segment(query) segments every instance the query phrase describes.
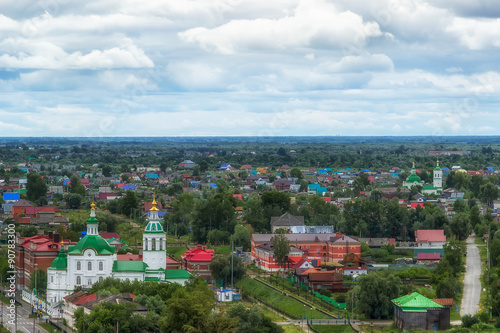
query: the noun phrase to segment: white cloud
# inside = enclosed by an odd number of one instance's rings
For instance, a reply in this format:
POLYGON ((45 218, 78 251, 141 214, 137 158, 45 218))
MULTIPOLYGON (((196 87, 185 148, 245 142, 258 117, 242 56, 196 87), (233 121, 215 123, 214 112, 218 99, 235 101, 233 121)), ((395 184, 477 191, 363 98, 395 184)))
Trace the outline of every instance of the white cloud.
POLYGON ((153 61, 145 55, 144 51, 139 48, 129 39, 124 40, 120 46, 101 51, 102 50, 93 50, 85 55, 78 51, 70 54, 66 53, 63 49, 51 43, 43 42, 31 42, 27 40, 19 40, 9 39, 0 43, 0 48, 9 48, 15 50, 14 55, 4 54, 0 56, 0 67, 9 68, 27 68, 50 69, 64 70, 65 69, 91 69, 114 68, 150 68, 154 67, 153 61))
POLYGON ((472 50, 480 50, 489 47, 500 47, 500 37, 498 33, 500 30, 500 19, 487 19, 467 18, 455 17, 452 23, 445 29, 456 36, 460 41, 464 45, 472 50))
POLYGON ((207 51, 224 54, 230 54, 247 51, 272 50, 285 50, 291 48, 322 48, 329 47, 349 49, 353 47, 363 47, 368 38, 381 36, 382 34, 377 23, 373 22, 364 22, 361 16, 349 11, 340 12, 333 4, 320 0, 304 0, 298 5, 293 14, 278 18, 272 19, 263 18, 251 20, 245 19, 234 20, 212 29, 204 27, 193 28, 179 34, 180 39, 186 42, 195 43, 207 51))

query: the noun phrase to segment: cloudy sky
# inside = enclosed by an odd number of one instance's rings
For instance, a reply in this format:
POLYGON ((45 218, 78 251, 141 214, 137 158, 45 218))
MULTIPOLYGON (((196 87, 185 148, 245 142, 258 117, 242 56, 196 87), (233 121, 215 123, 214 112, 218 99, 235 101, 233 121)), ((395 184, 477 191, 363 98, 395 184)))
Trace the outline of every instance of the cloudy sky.
POLYGON ((146 0, 2 0, 0 18, 0 136, 167 136, 236 135, 267 136, 294 135, 498 135, 500 95, 500 7, 495 0, 434 0, 429 2, 413 0, 146 0))

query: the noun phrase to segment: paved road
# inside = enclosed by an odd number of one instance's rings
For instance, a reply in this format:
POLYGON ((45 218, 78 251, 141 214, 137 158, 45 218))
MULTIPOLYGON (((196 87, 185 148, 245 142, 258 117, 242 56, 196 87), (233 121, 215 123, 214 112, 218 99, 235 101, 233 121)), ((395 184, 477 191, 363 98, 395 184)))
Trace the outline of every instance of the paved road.
POLYGON ((464 290, 460 312, 461 316, 468 314, 474 315, 479 309, 481 287, 480 276, 482 272, 480 255, 479 254, 479 250, 474 242, 474 236, 470 236, 466 242, 467 246, 466 269, 464 280, 464 290))

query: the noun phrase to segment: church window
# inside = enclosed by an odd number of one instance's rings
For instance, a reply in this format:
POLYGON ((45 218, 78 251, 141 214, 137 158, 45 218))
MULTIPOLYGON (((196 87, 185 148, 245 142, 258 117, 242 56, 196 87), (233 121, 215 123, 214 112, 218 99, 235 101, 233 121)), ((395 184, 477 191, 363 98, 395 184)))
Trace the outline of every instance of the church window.
POLYGON ((152 249, 153 251, 156 250, 156 240, 154 237, 152 240, 152 249))
POLYGON ((78 276, 76 278, 76 283, 77 285, 81 285, 81 278, 82 277, 78 276))
POLYGON ((101 277, 103 276, 99 277, 99 282, 102 282, 103 281, 103 277, 101 277))
POLYGON ((77 270, 81 270, 81 262, 78 261, 77 264, 77 270))
POLYGON ((92 285, 92 281, 90 278, 88 281, 88 286, 91 286, 92 285))
POLYGON ((103 262, 99 262, 99 271, 103 271, 103 262))
POLYGON ((91 271, 92 269, 92 262, 89 261, 88 264, 88 271, 91 271))
POLYGON ((55 282, 54 281, 54 277, 52 275, 51 277, 51 283, 55 282))

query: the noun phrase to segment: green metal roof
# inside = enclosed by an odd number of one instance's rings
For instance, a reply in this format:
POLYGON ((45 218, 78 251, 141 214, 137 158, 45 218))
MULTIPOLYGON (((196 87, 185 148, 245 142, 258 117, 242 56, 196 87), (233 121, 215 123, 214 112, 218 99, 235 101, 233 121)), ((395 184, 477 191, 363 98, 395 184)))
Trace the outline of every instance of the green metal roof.
POLYGON ((145 281, 152 281, 157 282, 161 280, 157 277, 147 277, 146 276, 145 281))
POLYGON ((183 269, 168 269, 166 270, 165 271, 165 278, 166 280, 175 279, 188 279, 191 275, 189 272, 183 269))
POLYGON ((82 254, 85 249, 90 248, 94 249, 98 254, 102 255, 106 255, 115 253, 115 247, 110 245, 105 239, 98 235, 87 235, 79 240, 77 244, 68 248, 68 254, 82 254))
POLYGON ((150 221, 146 227, 144 233, 164 233, 161 223, 158 221, 150 221))
POLYGON ((430 184, 426 184, 425 186, 424 184, 422 188, 425 189, 437 189, 437 188, 433 186, 435 185, 430 184))
POLYGON ((49 268, 49 269, 60 270, 66 270, 67 268, 67 256, 64 250, 63 246, 61 246, 61 249, 57 257, 53 260, 51 265, 49 268))
POLYGON ((403 296, 392 300, 392 303, 400 307, 405 311, 425 312, 428 308, 440 308, 444 307, 430 299, 423 296, 416 292, 403 296))
POLYGON ((438 165, 435 169, 434 167, 434 171, 442 171, 442 170, 438 165))
POLYGON ((148 266, 147 264, 142 261, 120 261, 116 260, 113 264, 113 272, 145 272, 145 271, 148 266))
POLYGON ((87 221, 88 224, 98 224, 99 222, 97 218, 95 217, 90 217, 87 221))

